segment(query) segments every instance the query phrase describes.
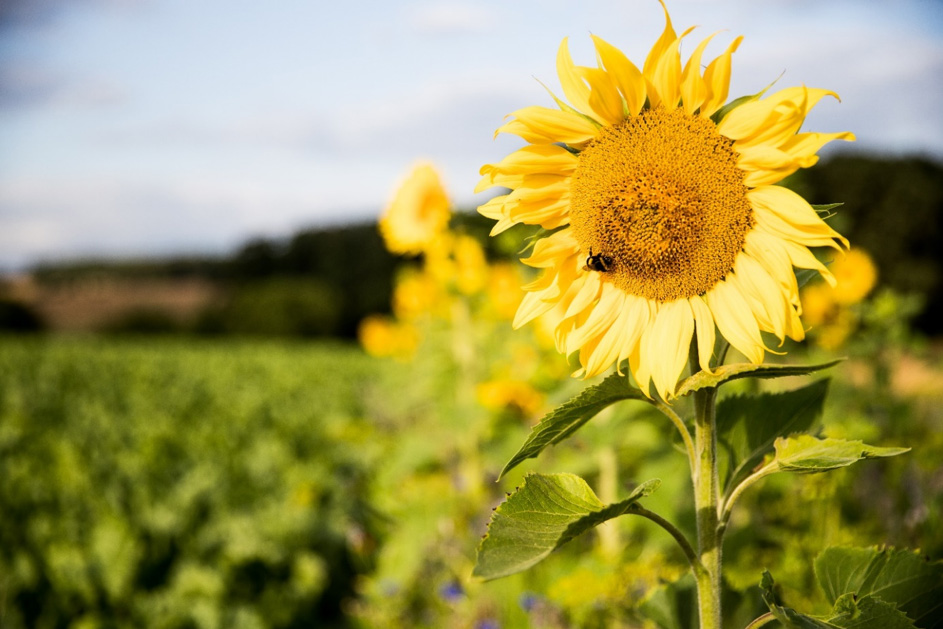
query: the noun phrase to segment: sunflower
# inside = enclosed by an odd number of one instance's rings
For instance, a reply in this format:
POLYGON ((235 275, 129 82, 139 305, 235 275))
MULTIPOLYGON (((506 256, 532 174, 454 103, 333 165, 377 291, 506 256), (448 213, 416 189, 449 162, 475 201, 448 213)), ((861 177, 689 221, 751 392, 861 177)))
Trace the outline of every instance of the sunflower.
POLYGON ((677 36, 664 2, 666 26, 640 70, 619 49, 592 35, 599 67, 574 66, 564 38, 557 55, 557 69, 566 102, 554 96, 558 109, 533 106, 517 110, 495 133, 513 133, 529 143, 497 163, 482 166, 478 192, 496 185, 512 189, 479 207, 479 212, 497 221, 492 236, 518 223, 541 226, 545 230, 524 262, 544 273, 524 288, 527 292, 513 322, 516 328, 543 315, 554 316, 556 349, 568 355, 578 351, 581 367, 574 376, 591 377, 626 359, 637 383, 647 393, 652 382, 661 397, 670 398, 686 363, 692 338, 696 338, 700 367, 709 371, 716 330, 751 362, 761 364, 767 349, 760 332, 800 340, 804 337, 795 268, 815 269, 833 284, 832 274, 811 254, 809 247, 847 247, 847 241, 822 221, 816 211, 796 193, 775 184, 788 175, 817 161, 816 152, 830 140, 854 140, 851 133, 798 133, 807 114, 825 96, 838 96, 825 89, 794 87, 740 99, 727 105, 732 55, 743 38, 738 37, 702 71, 702 56, 712 36, 699 43, 683 66, 679 47, 692 28, 677 36))
POLYGON ((389 250, 394 253, 411 255, 425 252, 446 230, 450 217, 450 202, 436 170, 431 164, 421 163, 413 167, 409 175, 399 187, 379 222, 380 231, 389 250))

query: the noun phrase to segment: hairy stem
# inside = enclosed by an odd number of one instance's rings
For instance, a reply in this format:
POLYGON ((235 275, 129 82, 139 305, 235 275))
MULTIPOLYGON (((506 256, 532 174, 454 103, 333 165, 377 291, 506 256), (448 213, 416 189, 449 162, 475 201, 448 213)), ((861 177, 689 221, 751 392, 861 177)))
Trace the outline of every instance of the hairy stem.
MULTIPOLYGON (((697 530, 697 550, 703 573, 696 574, 700 629, 721 629, 721 594, 722 564, 721 541, 719 530, 719 483, 716 453, 717 444, 716 425, 716 388, 705 388, 694 393, 695 419, 695 463, 693 471, 697 530)), ((699 369, 696 343, 692 343, 690 366, 693 374, 699 369)))
POLYGON ((651 403, 660 411, 672 422, 680 434, 684 445, 692 472, 695 468, 696 455, 694 442, 686 425, 679 415, 669 406, 663 402, 656 399, 651 403))

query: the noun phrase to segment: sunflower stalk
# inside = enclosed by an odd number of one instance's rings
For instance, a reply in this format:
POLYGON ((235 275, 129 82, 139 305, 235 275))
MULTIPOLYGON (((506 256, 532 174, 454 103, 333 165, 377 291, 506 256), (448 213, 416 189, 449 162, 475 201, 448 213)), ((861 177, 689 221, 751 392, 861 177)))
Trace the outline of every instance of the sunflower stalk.
MULTIPOLYGON (((693 472, 697 533, 697 553, 702 570, 695 571, 697 588, 700 629, 722 629, 721 602, 722 566, 722 534, 720 528, 719 498, 720 493, 717 463, 716 387, 710 387, 694 392, 695 422, 695 457, 693 472)), ((696 373, 699 367, 696 339, 691 345, 690 364, 692 373, 696 373)))

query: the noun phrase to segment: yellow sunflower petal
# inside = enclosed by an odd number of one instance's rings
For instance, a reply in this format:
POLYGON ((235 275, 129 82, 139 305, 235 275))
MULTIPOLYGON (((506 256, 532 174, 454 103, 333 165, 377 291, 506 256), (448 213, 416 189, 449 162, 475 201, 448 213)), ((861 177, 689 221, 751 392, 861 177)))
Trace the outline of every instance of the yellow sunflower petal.
POLYGON ((762 363, 765 349, 756 320, 751 315, 751 308, 735 284, 732 276, 720 282, 710 291, 706 295, 706 300, 714 316, 715 322, 723 337, 753 363, 758 364, 762 363))
POLYGON ((701 59, 705 48, 717 33, 714 33, 702 41, 695 49, 684 68, 681 80, 681 99, 686 113, 693 114, 699 109, 708 95, 708 88, 701 74, 701 59))
POLYGON ((818 88, 790 87, 779 91, 763 99, 746 103, 732 110, 718 125, 718 131, 724 136, 734 140, 741 146, 753 145, 765 143, 778 147, 797 132, 809 111, 823 98, 829 95, 838 98, 834 92, 818 88))
POLYGON ((710 366, 710 362, 716 340, 714 319, 709 307, 701 297, 695 296, 688 299, 694 318, 698 350, 699 364, 702 370, 708 373, 713 373, 710 366))
POLYGON ((495 136, 500 133, 513 133, 533 144, 550 144, 561 142, 572 145, 579 145, 589 141, 596 135, 597 128, 594 124, 579 114, 537 106, 530 106, 518 110, 509 115, 515 117, 495 131, 495 136))
POLYGON ((528 258, 522 259, 523 263, 536 268, 548 268, 560 263, 561 259, 567 258, 579 252, 579 243, 575 238, 571 229, 564 229, 536 241, 532 253, 528 258))
POLYGON ((612 82, 611 77, 606 71, 596 68, 580 68, 581 74, 590 86, 589 105, 596 118, 611 125, 619 124, 624 118, 624 107, 622 99, 616 85, 612 82))
POLYGON ((626 111, 629 116, 637 115, 641 109, 646 99, 646 89, 644 77, 637 67, 616 47, 593 35, 593 39, 600 62, 615 84, 624 101, 626 111))
POLYGON ((662 304, 652 324, 648 326, 642 337, 641 360, 652 362, 651 373, 656 390, 663 399, 669 399, 674 392, 677 383, 686 363, 694 331, 694 317, 687 299, 662 304))
POLYGON ((573 331, 567 339, 567 353, 571 353, 594 338, 601 337, 613 323, 618 315, 625 299, 625 293, 609 282, 604 282, 601 287, 599 299, 592 311, 584 323, 573 331))
POLYGON ((781 234, 808 246, 830 246, 839 250, 838 241, 847 248, 848 241, 825 223, 806 200, 793 191, 783 187, 770 185, 756 188, 747 192, 747 197, 756 212, 757 219, 769 229, 774 229, 781 234))
POLYGON ((559 78, 565 97, 576 110, 587 115, 592 115, 593 111, 589 104, 590 90, 584 81, 580 71, 574 64, 568 49, 568 38, 564 38, 558 50, 556 65, 559 78))
POLYGON ((509 214, 505 209, 507 200, 510 195, 500 195, 490 200, 477 208, 478 212, 484 216, 497 222, 490 232, 489 236, 494 236, 503 232, 516 224, 511 220, 509 214))
POLYGON ((732 55, 737 49, 743 40, 743 36, 738 36, 728 47, 725 52, 712 61, 705 70, 704 79, 708 94, 705 101, 701 107, 700 116, 710 117, 726 103, 729 92, 732 59, 732 55))
POLYGON ((656 69, 665 51, 677 40, 677 36, 673 28, 669 14, 666 6, 664 0, 659 0, 664 11, 666 23, 663 32, 652 48, 647 56, 643 66, 643 75, 648 83, 654 83, 654 77, 656 69))
POLYGON ((681 82, 682 72, 680 56, 680 48, 682 39, 692 31, 694 27, 691 27, 667 47, 656 64, 650 83, 649 99, 652 107, 663 105, 669 108, 673 108, 677 106, 681 98, 681 82))

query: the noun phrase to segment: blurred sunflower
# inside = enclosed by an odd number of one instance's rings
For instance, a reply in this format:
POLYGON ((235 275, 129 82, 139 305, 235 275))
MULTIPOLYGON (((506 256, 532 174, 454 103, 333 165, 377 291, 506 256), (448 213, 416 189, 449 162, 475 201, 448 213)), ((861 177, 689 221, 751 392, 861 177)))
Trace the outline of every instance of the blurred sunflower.
POLYGON ((517 327, 545 314, 554 315, 556 349, 567 354, 578 351, 581 368, 573 375, 590 377, 626 359, 638 384, 647 392, 652 381, 661 397, 670 397, 684 368, 695 331, 701 368, 709 371, 716 330, 753 363, 762 363, 766 349, 760 331, 803 339, 798 291, 793 267, 816 269, 833 284, 832 275, 810 252, 808 247, 848 245, 799 195, 773 183, 817 161, 816 151, 833 139, 854 140, 851 133, 797 133, 808 112, 831 91, 802 87, 787 88, 761 99, 759 94, 724 107, 728 95, 731 59, 742 38, 738 37, 702 71, 702 56, 711 36, 700 43, 682 67, 679 45, 692 28, 677 36, 665 7, 666 27, 639 70, 620 50, 593 35, 599 67, 574 66, 564 38, 557 56, 557 69, 567 103, 555 97, 559 110, 535 106, 519 109, 496 133, 514 133, 530 143, 497 163, 483 166, 478 191, 500 185, 513 190, 479 207, 480 213, 497 221, 492 235, 521 222, 555 231, 538 239, 525 263, 545 271, 540 278, 524 287, 527 292, 514 320, 517 327))
POLYGON ((379 228, 388 249, 393 253, 411 255, 422 253, 435 243, 437 238, 443 234, 447 228, 450 217, 450 205, 448 197, 438 174, 432 165, 423 163, 415 166, 396 192, 393 199, 380 219, 379 228))

